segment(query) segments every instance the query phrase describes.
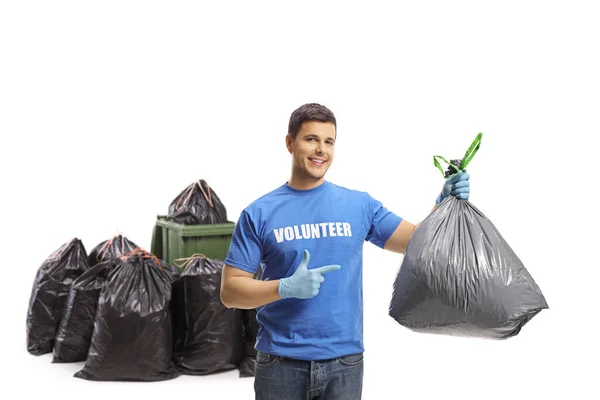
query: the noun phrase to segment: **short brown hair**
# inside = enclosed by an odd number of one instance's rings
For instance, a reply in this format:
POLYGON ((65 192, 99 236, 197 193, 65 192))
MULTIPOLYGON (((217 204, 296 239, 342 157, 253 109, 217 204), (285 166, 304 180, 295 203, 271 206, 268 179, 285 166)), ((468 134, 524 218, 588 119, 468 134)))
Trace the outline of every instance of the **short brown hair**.
POLYGON ((304 122, 314 121, 323 122, 328 122, 333 123, 337 130, 336 119, 332 111, 322 105, 315 103, 309 103, 303 105, 298 108, 291 114, 289 122, 288 132, 294 140, 295 139, 304 122))

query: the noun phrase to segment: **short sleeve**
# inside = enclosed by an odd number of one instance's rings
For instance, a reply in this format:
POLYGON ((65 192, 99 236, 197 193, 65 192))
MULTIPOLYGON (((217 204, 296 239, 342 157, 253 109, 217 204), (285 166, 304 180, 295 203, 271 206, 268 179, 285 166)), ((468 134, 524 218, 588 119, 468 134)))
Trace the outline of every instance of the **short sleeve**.
POLYGON ((402 218, 385 208, 382 203, 368 195, 369 207, 370 227, 367 236, 365 240, 370 242, 383 249, 387 240, 389 239, 401 222, 402 218))
POLYGON ((254 274, 258 268, 262 258, 262 244, 256 232, 256 227, 247 211, 245 209, 241 214, 239 219, 235 226, 230 245, 224 263, 229 265, 254 274))

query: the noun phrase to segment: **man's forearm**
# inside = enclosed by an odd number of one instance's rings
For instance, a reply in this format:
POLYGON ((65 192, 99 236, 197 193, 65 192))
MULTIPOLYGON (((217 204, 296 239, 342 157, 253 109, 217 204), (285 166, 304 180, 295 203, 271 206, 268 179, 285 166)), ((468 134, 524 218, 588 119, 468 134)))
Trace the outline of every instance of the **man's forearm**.
POLYGON ((227 308, 249 309, 253 309, 258 307, 281 299, 278 292, 278 280, 272 281, 264 281, 242 276, 235 276, 228 278, 221 292, 221 300, 227 308))

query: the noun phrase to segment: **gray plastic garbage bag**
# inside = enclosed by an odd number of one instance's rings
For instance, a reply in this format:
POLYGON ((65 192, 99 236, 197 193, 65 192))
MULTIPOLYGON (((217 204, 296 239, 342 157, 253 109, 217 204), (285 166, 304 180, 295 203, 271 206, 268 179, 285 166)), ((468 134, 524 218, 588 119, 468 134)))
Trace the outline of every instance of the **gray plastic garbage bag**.
POLYGON ((490 220, 468 200, 461 200, 449 195, 418 227, 408 243, 404 258, 394 284, 389 313, 399 324, 416 332, 503 339, 517 335, 524 325, 548 305, 540 289, 521 261, 490 220))

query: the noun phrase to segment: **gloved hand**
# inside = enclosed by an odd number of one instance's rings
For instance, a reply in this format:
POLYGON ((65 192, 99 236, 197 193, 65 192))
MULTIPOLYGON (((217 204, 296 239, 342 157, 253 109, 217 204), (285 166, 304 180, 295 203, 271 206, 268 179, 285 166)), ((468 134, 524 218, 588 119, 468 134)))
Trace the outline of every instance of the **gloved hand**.
POLYGON ((304 258, 293 275, 289 277, 280 279, 278 286, 278 292, 282 299, 293 297, 304 299, 310 298, 316 296, 319 291, 320 285, 324 280, 322 274, 340 269, 341 265, 329 265, 311 269, 306 269, 310 259, 310 254, 308 250, 304 250, 304 258))
POLYGON ((470 191, 469 180, 470 177, 468 173, 461 171, 458 172, 446 180, 439 195, 436 199, 436 205, 439 205, 446 198, 450 195, 456 196, 459 199, 468 200, 470 191))

